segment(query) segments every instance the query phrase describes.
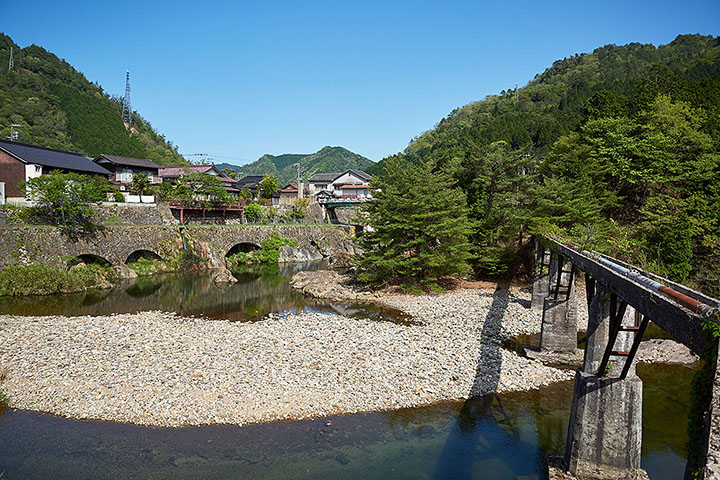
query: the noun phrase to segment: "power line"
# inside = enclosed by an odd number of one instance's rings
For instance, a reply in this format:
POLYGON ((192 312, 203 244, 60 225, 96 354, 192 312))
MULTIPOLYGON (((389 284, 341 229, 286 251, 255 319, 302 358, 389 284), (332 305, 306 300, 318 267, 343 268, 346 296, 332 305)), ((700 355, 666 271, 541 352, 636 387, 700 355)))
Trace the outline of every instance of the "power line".
POLYGON ((216 159, 233 160, 243 162, 252 162, 253 160, 243 158, 227 156, 210 154, 204 153, 198 153, 188 154, 180 153, 184 157, 200 157, 206 160, 212 159, 216 159))

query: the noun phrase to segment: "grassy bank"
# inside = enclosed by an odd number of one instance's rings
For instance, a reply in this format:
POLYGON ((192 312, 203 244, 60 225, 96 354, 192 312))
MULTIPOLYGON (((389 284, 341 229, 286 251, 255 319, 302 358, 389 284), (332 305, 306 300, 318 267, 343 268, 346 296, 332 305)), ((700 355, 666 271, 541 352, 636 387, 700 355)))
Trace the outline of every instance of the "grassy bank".
POLYGON ((69 270, 53 266, 34 264, 26 265, 8 265, 0 270, 0 296, 43 295, 62 293, 70 293, 84 291, 91 288, 108 288, 112 286, 111 282, 116 278, 112 269, 108 266, 97 265, 93 264, 77 266, 69 270))

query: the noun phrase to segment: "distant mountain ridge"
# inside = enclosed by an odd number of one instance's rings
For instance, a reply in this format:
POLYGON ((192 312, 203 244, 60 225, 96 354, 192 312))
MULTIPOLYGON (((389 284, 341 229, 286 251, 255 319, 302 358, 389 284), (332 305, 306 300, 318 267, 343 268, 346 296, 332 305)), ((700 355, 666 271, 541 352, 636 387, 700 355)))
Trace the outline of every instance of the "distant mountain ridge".
POLYGON ((342 172, 349 169, 364 170, 374 165, 373 161, 365 157, 338 146, 327 146, 312 154, 289 154, 275 155, 265 154, 256 161, 246 165, 239 166, 227 163, 216 164, 216 168, 235 170, 238 179, 251 175, 273 174, 279 179, 281 186, 295 181, 297 176, 296 163, 300 164, 301 177, 305 180, 316 173, 323 173, 342 172))
MULTIPOLYGON (((176 146, 153 128, 150 123, 136 112, 132 113, 132 129, 126 129, 121 118, 122 100, 105 92, 99 84, 91 82, 71 65, 45 49, 36 45, 21 48, 9 37, 0 33, 0 93, 0 139, 9 136, 9 125, 17 123, 18 141, 39 146, 75 152, 92 157, 102 154, 148 159, 162 165, 175 165, 188 163, 178 152, 176 146), (12 70, 7 70, 11 48, 14 66, 12 70)), ((124 75, 120 65, 118 75, 124 75)))

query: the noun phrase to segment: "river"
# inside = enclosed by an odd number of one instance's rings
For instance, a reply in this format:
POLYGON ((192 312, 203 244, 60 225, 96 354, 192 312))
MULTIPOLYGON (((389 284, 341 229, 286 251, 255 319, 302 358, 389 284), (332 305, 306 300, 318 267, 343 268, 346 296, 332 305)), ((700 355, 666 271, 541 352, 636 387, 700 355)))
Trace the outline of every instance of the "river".
MULTIPOLYGON (((97 421, 77 421, 39 413, 4 409, 0 418, 0 478, 75 478, 449 478, 512 479, 523 476, 542 478, 544 456, 563 452, 572 393, 572 382, 564 382, 536 391, 493 395, 461 402, 451 402, 413 409, 244 426, 212 426, 165 429, 97 421)), ((270 312, 313 310, 399 322, 409 321, 399 312, 381 307, 312 300, 290 289, 288 280, 295 269, 320 268, 322 264, 297 267, 251 269, 237 274, 240 283, 219 289, 206 276, 170 274, 140 279, 109 291, 16 299, 0 297, 0 312, 28 315, 63 314, 102 314, 161 309, 191 315, 253 322, 270 312)), ((642 463, 653 479, 682 479, 686 452, 686 428, 692 370, 681 366, 641 365, 637 369, 644 382, 642 463)))

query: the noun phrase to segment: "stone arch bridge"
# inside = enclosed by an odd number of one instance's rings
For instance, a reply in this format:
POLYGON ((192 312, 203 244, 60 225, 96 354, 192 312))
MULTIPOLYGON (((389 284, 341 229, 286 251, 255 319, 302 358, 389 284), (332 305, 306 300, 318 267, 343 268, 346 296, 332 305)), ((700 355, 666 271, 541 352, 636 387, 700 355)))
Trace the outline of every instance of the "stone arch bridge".
MULTIPOLYGON (((43 226, 16 226, 0 227, 0 268, 8 264, 26 263, 30 262, 55 265, 65 265, 73 257, 95 258, 113 265, 123 265, 131 255, 146 251, 163 258, 169 245, 182 245, 183 238, 201 246, 208 259, 222 260, 233 247, 239 244, 258 246, 275 232, 296 241, 299 247, 314 250, 338 263, 344 263, 354 251, 352 243, 353 227, 336 225, 275 225, 259 226, 255 225, 211 226, 154 226, 134 225, 130 226, 108 226, 100 233, 88 238, 75 241, 62 234, 58 228, 43 226)), ((208 266, 214 266, 212 260, 208 266)))

